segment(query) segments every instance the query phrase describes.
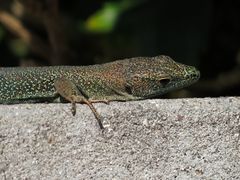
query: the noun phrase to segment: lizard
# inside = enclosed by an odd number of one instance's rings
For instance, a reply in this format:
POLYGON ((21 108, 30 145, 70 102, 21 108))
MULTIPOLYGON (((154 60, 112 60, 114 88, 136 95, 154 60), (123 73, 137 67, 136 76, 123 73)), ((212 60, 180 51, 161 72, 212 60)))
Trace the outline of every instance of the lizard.
POLYGON ((98 102, 107 104, 111 101, 124 101, 139 100, 157 97, 170 91, 182 88, 190 85, 196 82, 200 78, 200 73, 195 67, 186 65, 176 62, 168 56, 162 55, 153 57, 136 57, 119 60, 103 64, 99 64, 86 66, 56 66, 34 67, 14 67, 0 68, 0 104, 34 103, 47 102, 69 102, 72 104, 71 109, 72 114, 76 115, 76 103, 87 104, 90 108, 98 122, 101 129, 103 128, 100 116, 92 104, 98 102))

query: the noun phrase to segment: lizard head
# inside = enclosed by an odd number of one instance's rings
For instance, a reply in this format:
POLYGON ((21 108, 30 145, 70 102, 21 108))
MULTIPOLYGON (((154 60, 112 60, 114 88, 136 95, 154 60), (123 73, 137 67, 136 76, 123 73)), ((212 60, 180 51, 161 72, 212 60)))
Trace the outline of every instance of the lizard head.
POLYGON ((163 56, 133 58, 129 59, 128 67, 126 69, 126 92, 130 94, 135 97, 146 98, 161 95, 170 91, 188 86, 192 84, 198 80, 200 76, 200 72, 194 67, 175 62, 170 57, 161 55, 163 56))

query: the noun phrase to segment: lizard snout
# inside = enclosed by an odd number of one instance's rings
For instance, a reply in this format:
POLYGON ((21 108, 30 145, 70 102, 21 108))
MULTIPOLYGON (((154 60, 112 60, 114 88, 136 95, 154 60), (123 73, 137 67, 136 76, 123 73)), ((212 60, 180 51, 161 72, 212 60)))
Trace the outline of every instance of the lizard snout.
POLYGON ((195 68, 195 67, 190 66, 186 68, 185 71, 185 77, 186 79, 197 80, 200 78, 200 71, 195 68))

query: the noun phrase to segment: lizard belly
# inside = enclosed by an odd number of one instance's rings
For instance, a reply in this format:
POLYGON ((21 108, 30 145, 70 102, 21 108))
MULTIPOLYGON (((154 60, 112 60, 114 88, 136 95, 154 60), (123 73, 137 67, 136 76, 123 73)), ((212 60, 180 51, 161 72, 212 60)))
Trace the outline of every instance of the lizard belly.
POLYGON ((49 102, 53 102, 55 103, 62 102, 59 97, 53 95, 49 96, 45 96, 45 97, 41 95, 31 95, 29 96, 20 96, 22 97, 15 96, 17 97, 12 96, 8 98, 2 97, 0 97, 0 104, 9 104, 26 103, 34 103, 49 102))

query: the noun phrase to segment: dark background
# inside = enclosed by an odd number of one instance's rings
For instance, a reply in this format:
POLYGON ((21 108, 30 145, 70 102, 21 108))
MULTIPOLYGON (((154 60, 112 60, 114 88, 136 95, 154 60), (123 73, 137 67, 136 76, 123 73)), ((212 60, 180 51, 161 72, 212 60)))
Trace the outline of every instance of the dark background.
POLYGON ((139 56, 154 56, 162 54, 171 56, 175 60, 182 63, 195 66, 201 71, 201 78, 199 82, 189 88, 168 94, 166 97, 195 97, 218 96, 240 96, 240 0, 200 0, 196 1, 190 0, 129 0, 101 1, 97 0, 85 1, 74 0, 70 1, 46 0, 39 1, 33 0, 1 0, 0 5, 0 66, 31 66, 54 65, 84 65, 107 62, 123 58, 139 56))

